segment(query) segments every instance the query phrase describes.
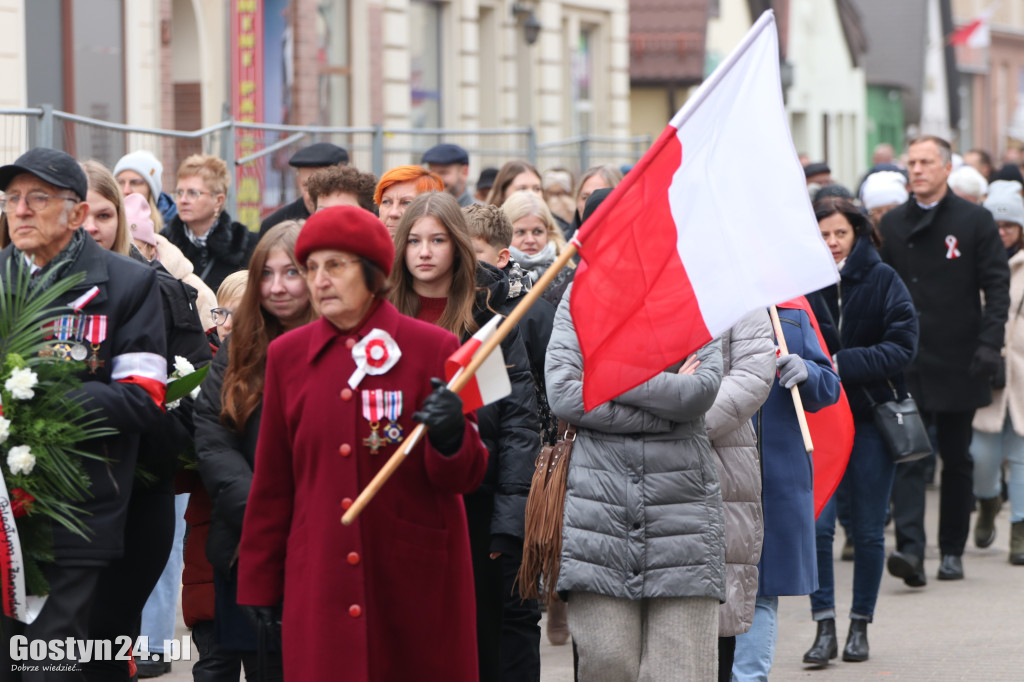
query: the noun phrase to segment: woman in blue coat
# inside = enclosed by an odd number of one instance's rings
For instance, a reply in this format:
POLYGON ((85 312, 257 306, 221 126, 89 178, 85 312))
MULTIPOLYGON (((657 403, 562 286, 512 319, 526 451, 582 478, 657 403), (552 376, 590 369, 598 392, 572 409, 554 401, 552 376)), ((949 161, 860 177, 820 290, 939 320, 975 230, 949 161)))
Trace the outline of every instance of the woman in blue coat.
MULTIPOLYGON (((911 295, 897 273, 882 261, 875 248, 878 240, 869 218, 848 200, 827 198, 814 205, 822 236, 831 251, 842 276, 840 283, 821 291, 838 326, 841 348, 834 353, 836 367, 848 396, 855 423, 855 439, 849 463, 836 494, 848 502, 849 534, 854 546, 854 572, 850 630, 843 653, 843 661, 863 661, 868 659, 867 624, 872 621, 885 561, 883 532, 895 466, 873 421, 873 404, 907 396, 903 373, 916 353, 918 334, 917 318, 911 295)), ((821 668, 838 655, 832 551, 836 517, 835 495, 819 516, 817 526, 819 589, 811 594, 812 618, 818 623, 816 640, 804 657, 804 663, 821 668)))
POLYGON ((811 455, 805 451, 790 388, 797 385, 806 412, 815 412, 837 402, 840 395, 840 381, 819 342, 808 313, 801 309, 780 308, 778 312, 789 354, 777 358, 778 374, 767 399, 754 423, 762 449, 764 539, 759 567, 759 586, 753 624, 748 632, 737 636, 733 670, 734 682, 767 680, 772 664, 777 634, 778 596, 810 594, 818 584, 814 522, 813 475, 811 455))

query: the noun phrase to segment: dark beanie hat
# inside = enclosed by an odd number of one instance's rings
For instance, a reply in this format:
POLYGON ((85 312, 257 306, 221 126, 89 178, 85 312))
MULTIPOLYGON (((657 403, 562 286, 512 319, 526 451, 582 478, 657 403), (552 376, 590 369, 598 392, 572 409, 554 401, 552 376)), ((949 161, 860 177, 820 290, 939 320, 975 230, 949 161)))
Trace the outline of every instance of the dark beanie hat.
POLYGON ((1016 164, 1007 163, 1000 169, 996 175, 996 180, 1007 180, 1020 182, 1024 185, 1024 175, 1016 164))
POLYGON ((853 194, 843 185, 837 183, 833 183, 822 187, 814 195, 812 202, 816 202, 822 199, 831 197, 851 200, 855 200, 853 194))
POLYGON ((394 243, 386 227, 370 211, 352 206, 338 206, 317 211, 304 224, 296 242, 295 253, 297 262, 304 266, 311 252, 323 249, 335 249, 348 252, 368 259, 383 270, 386 275, 390 275, 395 257, 394 243))

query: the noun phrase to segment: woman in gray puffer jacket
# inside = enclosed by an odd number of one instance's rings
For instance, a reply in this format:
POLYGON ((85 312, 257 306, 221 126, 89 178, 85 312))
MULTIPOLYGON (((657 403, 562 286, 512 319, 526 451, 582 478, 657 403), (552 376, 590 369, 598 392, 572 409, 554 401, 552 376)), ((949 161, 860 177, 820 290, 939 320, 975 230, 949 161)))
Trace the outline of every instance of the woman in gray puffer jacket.
POLYGON ((758 568, 764 531, 761 497, 761 472, 755 433, 751 419, 768 397, 776 374, 776 350, 770 319, 766 310, 759 309, 746 316, 719 338, 723 355, 723 378, 716 400, 706 416, 708 434, 716 456, 725 511, 726 565, 726 601, 719 608, 719 680, 730 680, 736 635, 747 632, 752 624, 758 585, 758 568))
POLYGON ((635 682, 638 678, 712 680, 717 674, 717 606, 725 597, 724 519, 716 464, 704 424, 704 415, 714 402, 723 375, 720 342, 712 342, 696 353, 696 362, 680 363, 615 399, 584 413, 582 395, 582 356, 569 309, 571 286, 557 310, 546 362, 547 395, 554 414, 579 428, 568 475, 563 525, 563 545, 557 590, 569 593, 569 627, 580 656, 579 678, 591 682, 635 682))

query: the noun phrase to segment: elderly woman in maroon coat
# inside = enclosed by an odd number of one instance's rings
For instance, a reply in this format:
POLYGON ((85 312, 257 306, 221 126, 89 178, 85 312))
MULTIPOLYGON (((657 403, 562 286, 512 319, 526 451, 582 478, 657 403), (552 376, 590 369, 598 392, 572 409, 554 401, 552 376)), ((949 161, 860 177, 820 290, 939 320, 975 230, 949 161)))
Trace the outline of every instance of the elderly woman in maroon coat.
POLYGON ((305 266, 311 293, 322 319, 277 338, 268 349, 263 409, 254 477, 244 522, 240 552, 238 598, 259 622, 271 623, 278 617, 275 608, 281 605, 285 680, 464 681, 477 679, 473 585, 465 512, 459 494, 476 489, 485 473, 487 454, 471 421, 463 417, 461 400, 433 378, 443 376, 445 359, 459 346, 454 334, 400 314, 383 297, 395 250, 386 229, 370 213, 355 207, 336 207, 316 213, 305 225, 296 244, 296 259, 305 266), (414 419, 428 425, 427 441, 419 443, 354 524, 344 527, 339 518, 415 426, 414 419))

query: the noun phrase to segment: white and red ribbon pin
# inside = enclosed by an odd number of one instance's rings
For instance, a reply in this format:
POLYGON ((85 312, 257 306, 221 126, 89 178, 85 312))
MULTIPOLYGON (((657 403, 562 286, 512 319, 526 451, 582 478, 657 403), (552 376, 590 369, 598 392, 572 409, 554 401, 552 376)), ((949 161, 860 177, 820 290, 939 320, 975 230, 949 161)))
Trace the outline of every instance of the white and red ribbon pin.
POLYGON ((958 241, 956 237, 952 235, 947 235, 945 238, 945 243, 947 246, 947 251, 945 258, 950 260, 958 258, 962 255, 958 247, 958 241))
POLYGON ((356 371, 348 378, 348 383, 351 388, 355 389, 366 375, 382 375, 391 369, 398 361, 402 354, 396 342, 386 331, 379 329, 374 329, 352 348, 352 355, 356 365, 356 371))

